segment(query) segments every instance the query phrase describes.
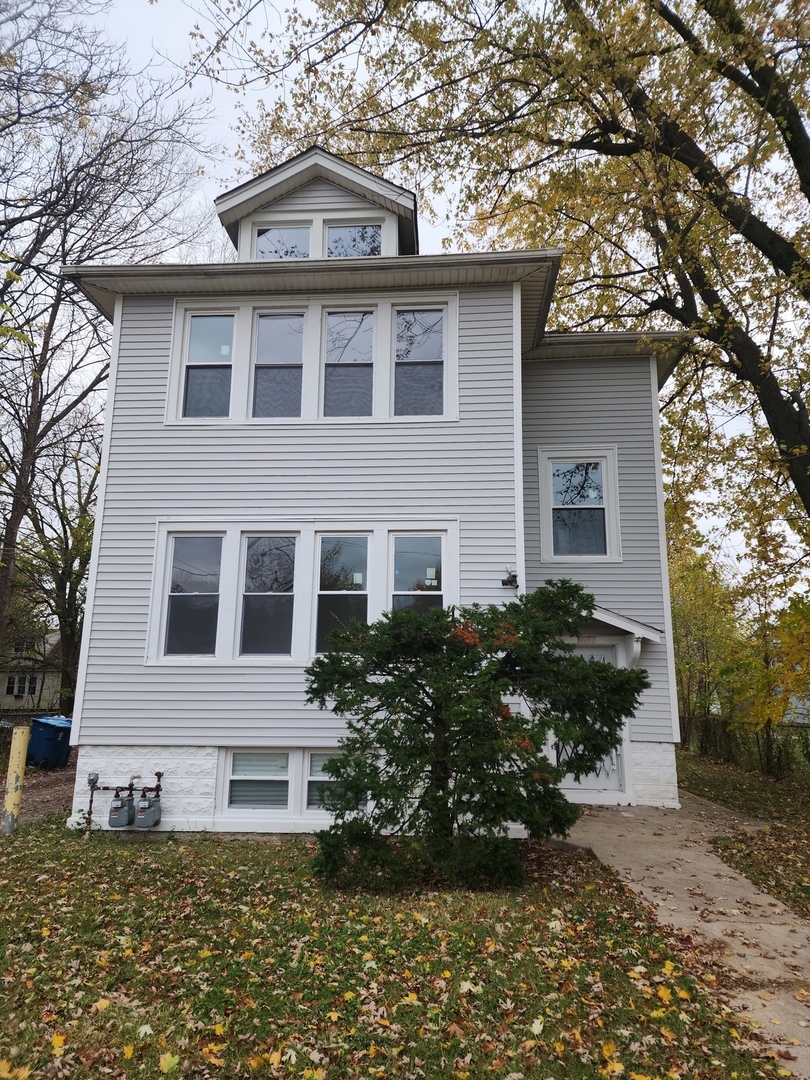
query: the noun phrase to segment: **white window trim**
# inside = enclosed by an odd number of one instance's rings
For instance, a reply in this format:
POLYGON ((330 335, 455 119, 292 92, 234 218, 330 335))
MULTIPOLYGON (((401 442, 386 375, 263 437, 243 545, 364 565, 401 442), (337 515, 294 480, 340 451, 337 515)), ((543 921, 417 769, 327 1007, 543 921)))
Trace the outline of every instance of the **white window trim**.
POLYGON ((239 311, 240 305, 235 302, 215 305, 198 302, 179 303, 175 302, 172 339, 170 376, 168 388, 166 422, 176 421, 184 425, 193 424, 213 425, 228 423, 235 415, 235 405, 237 386, 237 357, 242 355, 247 342, 244 326, 240 325, 239 311), (185 387, 191 324, 191 318, 195 315, 221 315, 234 317, 234 328, 232 344, 232 354, 230 358, 231 378, 229 412, 227 417, 183 417, 185 387))
POLYGON ((432 424, 458 420, 458 292, 339 294, 283 298, 262 302, 240 296, 225 304, 213 304, 197 299, 175 300, 169 377, 165 421, 166 426, 300 426, 304 423, 329 424, 432 424), (323 415, 323 389, 327 311, 374 311, 373 396, 372 414, 365 416, 328 417, 323 415), (444 310, 443 412, 434 414, 398 416, 393 414, 396 353, 396 310, 444 310), (302 401, 300 417, 252 417, 258 322, 259 315, 304 314, 302 353, 302 401), (229 416, 225 417, 184 417, 182 413, 191 315, 235 315, 229 416))
MULTIPOLYGON (((300 210, 263 210, 240 221, 238 251, 238 261, 283 262, 288 260, 261 260, 256 257, 256 247, 259 230, 275 227, 310 227, 310 248, 309 259, 289 260, 293 262, 305 262, 317 259, 327 259, 327 227, 376 224, 381 225, 381 257, 398 255, 398 223, 396 215, 372 208, 352 210, 307 212, 300 210)), ((372 259, 376 256, 357 256, 372 259)), ((329 261, 341 262, 340 258, 329 261)))
POLYGON ((576 445, 548 450, 539 449, 540 529, 541 561, 545 563, 576 565, 593 562, 598 563, 614 563, 622 561, 617 451, 617 446, 586 447, 576 445), (553 463, 559 461, 602 461, 604 469, 604 496, 606 543, 607 552, 603 555, 594 554, 576 555, 571 554, 555 555, 553 547, 553 493, 551 473, 553 463))
POLYGON ((145 656, 145 664, 164 667, 297 668, 305 667, 315 656, 317 601, 319 586, 319 537, 325 535, 368 535, 368 620, 372 623, 391 607, 390 563, 393 535, 430 535, 443 537, 443 568, 442 591, 444 606, 459 603, 459 519, 425 520, 370 519, 362 520, 343 518, 319 520, 260 519, 181 519, 158 520, 155 539, 155 558, 145 656), (291 654, 239 655, 241 627, 241 603, 246 537, 258 535, 287 535, 296 537, 293 620, 291 654), (223 537, 220 579, 216 655, 164 655, 168 602, 172 565, 172 539, 177 536, 219 535, 223 537))

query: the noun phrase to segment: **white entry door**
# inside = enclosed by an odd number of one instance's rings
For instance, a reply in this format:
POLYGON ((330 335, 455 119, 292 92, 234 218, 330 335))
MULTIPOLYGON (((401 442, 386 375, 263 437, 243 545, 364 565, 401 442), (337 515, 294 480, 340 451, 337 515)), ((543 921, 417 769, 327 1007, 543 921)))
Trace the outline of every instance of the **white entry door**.
MULTIPOLYGON (((594 772, 582 777, 578 782, 570 775, 562 779, 561 786, 566 791, 622 791, 623 787, 621 748, 608 755, 601 761, 594 772)), ((614 645, 576 645, 575 652, 589 660, 616 665, 616 649, 614 645)), ((551 748, 551 760, 558 764, 564 764, 570 749, 565 744, 554 743, 551 748)))

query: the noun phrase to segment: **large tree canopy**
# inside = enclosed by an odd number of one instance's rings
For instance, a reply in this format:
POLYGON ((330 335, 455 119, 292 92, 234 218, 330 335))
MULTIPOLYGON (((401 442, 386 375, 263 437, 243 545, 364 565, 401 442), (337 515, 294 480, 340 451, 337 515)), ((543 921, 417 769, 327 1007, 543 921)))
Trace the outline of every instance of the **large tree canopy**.
POLYGON ((559 327, 684 328, 696 337, 673 393, 686 394, 708 366, 720 381, 721 392, 758 405, 770 431, 771 468, 788 476, 807 517, 810 513, 810 424, 807 406, 807 318, 810 299, 810 140, 806 122, 810 84, 810 11, 802 0, 628 0, 623 4, 593 0, 443 0, 317 0, 306 15, 292 12, 283 34, 234 32, 242 20, 270 10, 263 1, 237 8, 226 0, 206 0, 212 31, 200 46, 197 68, 231 80, 287 79, 286 92, 244 115, 244 134, 257 162, 269 165, 314 140, 371 168, 390 167, 425 192, 452 196, 460 213, 474 220, 485 243, 490 225, 520 247, 562 243, 569 249, 553 316, 559 327))

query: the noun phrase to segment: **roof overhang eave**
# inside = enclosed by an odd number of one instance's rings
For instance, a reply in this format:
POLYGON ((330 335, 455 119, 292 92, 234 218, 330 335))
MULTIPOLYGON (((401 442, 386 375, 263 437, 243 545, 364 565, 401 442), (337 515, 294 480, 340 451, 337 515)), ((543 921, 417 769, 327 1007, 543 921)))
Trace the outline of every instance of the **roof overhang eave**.
POLYGON ((225 297, 239 295, 286 295, 378 289, 452 288, 464 285, 487 284, 512 284, 542 273, 546 276, 540 308, 547 309, 562 252, 557 248, 537 251, 517 252, 467 253, 455 255, 402 256, 331 260, 307 260, 283 262, 246 262, 223 264, 163 264, 148 266, 66 266, 61 269, 63 276, 74 283, 107 318, 113 318, 116 296, 225 297))
POLYGON ((524 362, 587 359, 609 359, 622 356, 655 357, 657 374, 659 390, 663 387, 691 342, 692 336, 687 331, 658 331, 645 333, 604 331, 606 332, 561 332, 546 334, 536 346, 523 355, 524 362))

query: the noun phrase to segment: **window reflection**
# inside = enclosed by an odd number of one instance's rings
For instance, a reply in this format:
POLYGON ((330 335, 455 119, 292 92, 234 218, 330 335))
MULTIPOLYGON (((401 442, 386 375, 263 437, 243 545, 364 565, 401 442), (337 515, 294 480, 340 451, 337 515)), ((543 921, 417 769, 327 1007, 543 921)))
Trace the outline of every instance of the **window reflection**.
POLYGON ((270 227, 258 230, 256 244, 256 258, 262 260, 289 259, 301 259, 309 257, 310 249, 310 226, 290 226, 288 227, 270 227))
POLYGON ((331 226, 327 227, 327 257, 335 258, 377 256, 381 254, 381 224, 376 224, 363 225, 331 226))

